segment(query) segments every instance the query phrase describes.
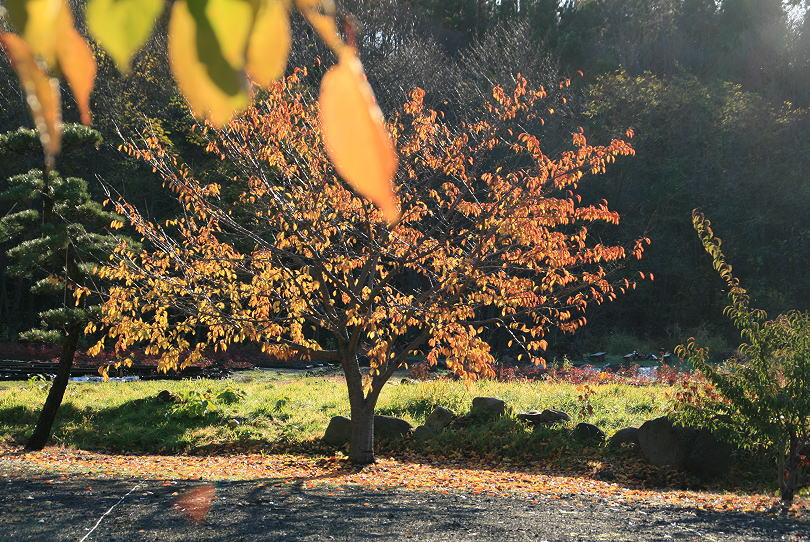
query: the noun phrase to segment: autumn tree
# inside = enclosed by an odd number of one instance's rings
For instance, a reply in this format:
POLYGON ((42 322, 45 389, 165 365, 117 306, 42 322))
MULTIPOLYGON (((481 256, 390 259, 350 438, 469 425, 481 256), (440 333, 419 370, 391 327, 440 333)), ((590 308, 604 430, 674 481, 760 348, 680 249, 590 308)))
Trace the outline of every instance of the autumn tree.
MULTIPOLYGON (((617 225, 620 217, 603 202, 583 203, 576 190, 585 176, 599 174, 618 157, 634 154, 630 144, 617 139, 604 146, 590 145, 581 129, 570 135, 571 146, 558 156, 546 156, 538 131, 555 112, 543 106, 550 93, 517 75, 513 89, 493 88, 482 117, 453 129, 423 103, 424 92, 416 88, 388 125, 401 160, 396 179, 399 214, 385 213, 351 191, 327 158, 317 105, 304 84, 305 69, 271 86, 264 98, 221 130, 204 124, 197 128, 208 141, 208 150, 223 160, 229 174, 219 179, 204 178, 150 135, 126 146, 127 152, 149 162, 185 208, 185 216, 162 225, 153 222, 121 198, 114 204, 149 245, 139 252, 124 244, 116 248, 114 261, 100 272, 114 283, 103 309, 105 330, 115 349, 121 352, 146 341, 148 352, 160 355, 160 368, 181 367, 201 358, 207 348, 222 349, 239 342, 254 342, 275 356, 306 358, 331 353, 340 364, 347 381, 352 423, 350 460, 361 465, 373 461, 373 414, 380 391, 393 373, 416 355, 433 365, 444 359, 449 370, 466 379, 493 376, 494 355, 482 334, 494 328, 508 335, 516 357, 542 365, 550 328, 572 332, 584 325, 587 307, 612 300, 635 282, 612 275, 626 257, 641 257, 646 238, 624 246, 606 246, 588 235, 593 224, 617 225), (361 372, 361 356, 371 363, 368 375, 361 372)), ((552 93, 566 93, 568 80, 552 93)), ((361 158, 368 149, 357 146, 361 158)))
MULTIPOLYGON (((33 434, 27 443, 26 448, 38 450, 46 444, 67 386, 75 354, 86 326, 98 312, 97 300, 90 291, 99 289, 92 275, 92 269, 108 256, 119 239, 104 232, 111 222, 120 221, 121 217, 105 210, 91 198, 86 180, 74 177, 62 177, 58 172, 35 169, 8 179, 4 190, 0 191, 0 202, 13 202, 12 210, 0 219, 0 239, 18 243, 6 252, 12 262, 7 271, 33 282, 31 293, 49 298, 50 308, 40 313, 41 325, 21 334, 21 339, 59 345, 62 349, 56 374, 33 434)), ((35 152, 39 140, 35 131, 23 128, 0 136, 0 156, 9 161, 14 155, 35 152)), ((78 125, 68 125, 64 132, 66 146, 97 146, 101 136, 94 130, 78 125)))

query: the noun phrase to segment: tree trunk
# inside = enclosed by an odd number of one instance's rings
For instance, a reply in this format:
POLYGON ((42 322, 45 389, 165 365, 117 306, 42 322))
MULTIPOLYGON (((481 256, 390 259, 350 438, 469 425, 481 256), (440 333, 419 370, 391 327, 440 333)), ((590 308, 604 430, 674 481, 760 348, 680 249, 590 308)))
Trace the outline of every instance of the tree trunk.
POLYGON ((62 352, 56 376, 53 381, 48 395, 38 420, 33 434, 26 444, 26 449, 32 451, 41 450, 49 440, 54 421, 62 402, 69 379, 80 332, 75 326, 68 330, 64 337, 62 352))
POLYGON ((783 458, 780 464, 779 480, 780 496, 783 506, 791 506, 798 484, 798 473, 802 446, 799 438, 793 435, 790 440, 789 448, 787 456, 783 458))
POLYGON ((351 412, 351 425, 350 460, 354 465, 366 465, 375 462, 374 451, 374 405, 370 405, 364 400, 363 404, 356 407, 353 406, 351 412))

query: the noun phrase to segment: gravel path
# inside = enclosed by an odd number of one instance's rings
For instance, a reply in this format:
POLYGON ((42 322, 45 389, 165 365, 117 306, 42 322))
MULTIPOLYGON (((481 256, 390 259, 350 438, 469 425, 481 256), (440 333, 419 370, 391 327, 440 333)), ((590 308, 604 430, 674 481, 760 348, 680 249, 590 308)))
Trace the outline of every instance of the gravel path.
POLYGON ((0 541, 33 541, 194 541, 225 540, 266 541, 376 540, 471 541, 576 541, 604 540, 617 541, 654 540, 810 540, 809 518, 780 518, 763 514, 728 512, 707 512, 692 508, 624 505, 593 497, 553 499, 477 495, 462 493, 419 492, 399 489, 369 490, 365 488, 275 486, 273 481, 216 482, 214 503, 204 521, 196 525, 172 504, 186 491, 203 486, 204 482, 183 481, 93 479, 85 477, 35 479, 10 476, 0 479, 0 541))

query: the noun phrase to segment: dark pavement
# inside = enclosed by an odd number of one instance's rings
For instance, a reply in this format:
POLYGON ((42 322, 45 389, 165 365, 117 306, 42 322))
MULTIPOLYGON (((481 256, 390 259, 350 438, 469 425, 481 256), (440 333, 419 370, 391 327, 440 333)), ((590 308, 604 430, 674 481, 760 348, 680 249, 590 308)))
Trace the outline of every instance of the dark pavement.
MULTIPOLYGON (((483 541, 664 540, 810 540, 809 518, 781 518, 765 514, 729 512, 707 512, 691 508, 612 504, 603 498, 573 496, 565 500, 536 498, 535 504, 528 498, 386 489, 377 491, 361 488, 278 486, 272 481, 216 482, 210 510, 201 524, 194 523, 175 503, 188 491, 206 486, 204 482, 182 481, 94 479, 83 477, 33 479, 13 476, 0 479, 0 541, 33 541, 206 541, 213 540, 278 541, 365 540, 483 541)), ((210 491, 202 490, 203 502, 210 491)))

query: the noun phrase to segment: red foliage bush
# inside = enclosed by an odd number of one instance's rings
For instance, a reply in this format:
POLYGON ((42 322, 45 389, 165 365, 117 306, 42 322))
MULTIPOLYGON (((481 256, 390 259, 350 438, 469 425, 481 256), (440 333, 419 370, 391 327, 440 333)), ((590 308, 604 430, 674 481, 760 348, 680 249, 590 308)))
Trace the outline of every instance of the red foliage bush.
POLYGON ((500 367, 496 372, 496 379, 506 382, 537 380, 541 379, 580 385, 619 383, 641 386, 650 385, 661 385, 672 386, 685 383, 692 378, 693 373, 679 369, 673 366, 663 364, 648 372, 642 372, 638 363, 619 370, 603 369, 588 365, 566 368, 545 368, 533 365, 525 366, 508 366, 500 367))

